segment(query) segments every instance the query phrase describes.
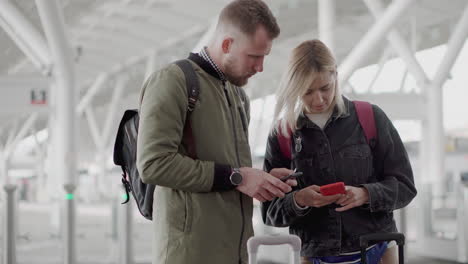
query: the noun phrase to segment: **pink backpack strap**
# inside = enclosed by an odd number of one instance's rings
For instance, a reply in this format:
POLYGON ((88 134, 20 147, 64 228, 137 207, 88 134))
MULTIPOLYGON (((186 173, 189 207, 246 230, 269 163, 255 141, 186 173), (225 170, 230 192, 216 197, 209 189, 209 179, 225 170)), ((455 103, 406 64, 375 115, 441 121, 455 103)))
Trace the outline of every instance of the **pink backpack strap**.
POLYGON ((288 126, 287 131, 287 135, 288 133, 289 137, 284 136, 281 130, 281 127, 279 127, 277 137, 280 149, 282 154, 284 158, 286 158, 290 160, 292 159, 291 145, 291 141, 292 131, 288 126))
POLYGON ((364 133, 366 137, 367 142, 372 148, 375 143, 376 137, 377 139, 377 134, 374 116, 374 112, 373 111, 372 106, 369 102, 361 101, 353 101, 359 121, 360 124, 364 131, 364 133))

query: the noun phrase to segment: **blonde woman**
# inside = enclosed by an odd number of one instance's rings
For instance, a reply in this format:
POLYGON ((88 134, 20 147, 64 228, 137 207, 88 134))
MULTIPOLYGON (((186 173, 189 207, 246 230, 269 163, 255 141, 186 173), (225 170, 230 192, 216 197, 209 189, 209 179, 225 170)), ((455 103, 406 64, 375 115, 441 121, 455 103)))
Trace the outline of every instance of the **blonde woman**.
MULTIPOLYGON (((378 232, 397 232, 392 212, 409 204, 416 194, 412 171, 405 148, 396 130, 386 115, 378 106, 372 105, 376 129, 376 140, 369 144, 359 121, 353 102, 342 96, 337 79, 337 67, 335 59, 328 48, 320 40, 310 40, 302 43, 293 50, 289 65, 277 95, 277 103, 274 115, 274 128, 269 136, 263 169, 268 172, 275 168, 291 168, 304 173, 297 178, 298 186, 285 196, 262 204, 262 214, 265 224, 280 227, 290 226, 290 232, 299 236, 302 240, 302 249, 303 263, 357 263, 359 259, 359 239, 361 235, 378 232), (336 182, 345 182, 345 194, 321 195, 320 186, 336 182), (289 139, 292 155, 288 157, 283 154, 278 139, 280 135, 289 139)), ((384 242, 372 246, 368 251, 368 263, 397 263, 396 247, 384 242)))

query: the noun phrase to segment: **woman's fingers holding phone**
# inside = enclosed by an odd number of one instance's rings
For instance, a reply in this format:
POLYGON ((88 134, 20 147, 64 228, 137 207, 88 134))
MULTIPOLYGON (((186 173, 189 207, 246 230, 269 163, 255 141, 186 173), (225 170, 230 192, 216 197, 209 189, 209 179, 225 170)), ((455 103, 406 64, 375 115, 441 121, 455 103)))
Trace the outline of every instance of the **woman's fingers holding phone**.
POLYGON ((313 185, 303 189, 296 195, 297 199, 301 205, 305 205, 315 207, 322 207, 326 205, 331 204, 337 201, 342 195, 343 194, 339 194, 326 196, 320 194, 320 187, 316 185, 313 185))
POLYGON ((336 202, 338 204, 342 206, 342 207, 336 209, 336 211, 340 212, 348 210, 352 208, 360 206, 369 201, 369 195, 367 189, 363 187, 360 187, 346 186, 346 196, 336 202))

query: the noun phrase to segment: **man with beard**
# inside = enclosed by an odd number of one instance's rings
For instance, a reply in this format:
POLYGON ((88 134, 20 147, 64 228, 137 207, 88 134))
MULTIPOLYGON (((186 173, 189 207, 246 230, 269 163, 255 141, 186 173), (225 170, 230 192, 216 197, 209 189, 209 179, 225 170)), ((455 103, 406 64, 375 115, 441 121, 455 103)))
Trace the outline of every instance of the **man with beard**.
POLYGON ((188 58, 197 76, 200 86, 198 99, 191 114, 187 117, 188 95, 184 73, 177 65, 171 64, 152 74, 144 84, 141 94, 140 121, 137 151, 137 165, 142 179, 145 183, 157 185, 154 194, 153 217, 154 229, 153 263, 247 263, 246 241, 253 235, 252 219, 253 203, 252 198, 262 201, 269 201, 276 197, 284 197, 297 182, 293 179, 285 183, 278 179, 292 171, 282 168, 273 170, 269 173, 253 168, 248 140, 249 102, 242 88, 254 74, 263 71, 263 62, 280 30, 274 17, 266 4, 259 0, 237 0, 231 2, 221 11, 214 36, 206 47, 196 54, 192 53, 188 58), (183 143, 186 116, 190 122, 196 158, 188 154, 190 146, 183 143))

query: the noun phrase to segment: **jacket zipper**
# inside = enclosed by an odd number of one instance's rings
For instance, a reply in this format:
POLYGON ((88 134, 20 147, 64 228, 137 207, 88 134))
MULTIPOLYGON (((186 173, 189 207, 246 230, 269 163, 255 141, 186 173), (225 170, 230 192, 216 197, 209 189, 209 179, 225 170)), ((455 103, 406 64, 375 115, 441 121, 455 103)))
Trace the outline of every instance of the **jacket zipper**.
MULTIPOLYGON (((243 111, 242 107, 239 106, 238 109, 239 112, 241 117, 241 120, 244 132, 247 132, 247 125, 245 120, 246 118, 243 111)), ((249 136, 247 135, 246 135, 247 137, 249 136)))
MULTIPOLYGON (((237 140, 237 135, 235 127, 234 114, 232 108, 232 106, 225 83, 226 82, 222 82, 225 95, 227 100, 231 115, 232 127, 234 135, 234 139, 236 154, 238 165, 240 168, 240 160, 238 147, 237 140)), ((242 193, 239 193, 242 221, 240 238, 238 250, 239 258, 239 264, 242 262, 241 253, 244 229, 245 228, 244 213, 242 197, 242 193)))

